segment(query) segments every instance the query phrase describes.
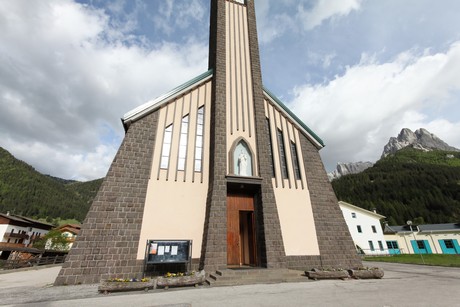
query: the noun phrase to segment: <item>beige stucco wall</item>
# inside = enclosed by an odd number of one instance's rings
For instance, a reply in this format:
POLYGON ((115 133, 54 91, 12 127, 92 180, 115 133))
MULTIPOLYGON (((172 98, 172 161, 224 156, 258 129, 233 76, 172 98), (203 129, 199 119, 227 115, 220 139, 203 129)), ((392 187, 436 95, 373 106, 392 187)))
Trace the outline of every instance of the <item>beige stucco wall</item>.
POLYGON ((320 255, 319 250, 316 232, 311 205, 310 198, 308 190, 275 188, 274 189, 281 229, 285 250, 287 256, 300 255, 320 255))
POLYGON ((300 143, 300 133, 296 126, 283 115, 283 113, 267 100, 265 100, 265 112, 270 124, 270 132, 273 151, 273 158, 275 170, 275 176, 272 180, 277 206, 286 255, 290 256, 297 255, 319 255, 319 250, 310 197, 308 188, 300 143), (279 148, 277 133, 278 129, 282 131, 287 165, 288 179, 283 179, 281 171, 279 148), (296 179, 294 174, 293 159, 291 152, 291 142, 295 143, 298 159, 301 179, 296 179))
POLYGON ((193 239, 192 258, 199 258, 201 253, 202 238, 205 215, 209 172, 209 149, 211 80, 190 92, 178 97, 158 110, 159 114, 159 119, 151 171, 151 175, 148 185, 138 250, 137 259, 144 259, 145 253, 145 241, 154 239, 185 240, 193 239), (204 105, 204 123, 202 172, 194 171, 197 112, 204 105), (189 124, 185 170, 178 170, 177 165, 180 136, 180 127, 182 118, 189 114, 189 124), (161 169, 160 164, 164 133, 165 128, 173 123, 173 133, 169 165, 168 169, 161 169))
POLYGON ((200 258, 201 246, 205 213, 207 185, 201 184, 192 184, 185 182, 174 182, 176 181, 160 182, 152 178, 149 183, 149 190, 147 195, 143 221, 138 252, 137 259, 144 259, 145 253, 145 242, 150 239, 160 239, 193 240, 192 253, 192 258, 200 258))

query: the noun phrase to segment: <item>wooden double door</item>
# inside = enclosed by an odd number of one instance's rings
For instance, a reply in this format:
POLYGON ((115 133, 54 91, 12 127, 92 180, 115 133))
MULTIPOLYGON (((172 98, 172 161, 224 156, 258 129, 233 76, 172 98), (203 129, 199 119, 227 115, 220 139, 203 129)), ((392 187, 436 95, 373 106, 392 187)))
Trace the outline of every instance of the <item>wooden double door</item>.
POLYGON ((255 266, 257 261, 256 252, 255 223, 254 220, 254 195, 234 194, 227 194, 227 264, 230 266, 239 266, 244 265, 255 266))

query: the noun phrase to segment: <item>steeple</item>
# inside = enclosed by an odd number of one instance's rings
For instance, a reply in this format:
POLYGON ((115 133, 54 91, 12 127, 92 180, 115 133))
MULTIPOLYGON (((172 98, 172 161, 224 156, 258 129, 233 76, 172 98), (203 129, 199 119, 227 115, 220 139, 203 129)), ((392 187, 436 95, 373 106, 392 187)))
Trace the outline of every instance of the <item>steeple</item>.
POLYGON ((227 225, 221 221, 226 220, 227 208, 228 182, 227 173, 232 174, 232 164, 230 150, 239 139, 244 139, 253 151, 254 177, 261 179, 257 196, 260 207, 254 210, 259 217, 256 221, 257 235, 260 241, 257 252, 260 264, 267 267, 285 267, 284 258, 285 254, 282 242, 279 220, 271 179, 272 172, 270 158, 270 140, 264 108, 264 100, 260 65, 254 2, 250 0, 243 1, 221 0, 211 0, 209 66, 213 71, 213 80, 211 124, 214 128, 211 132, 211 156, 216 158, 210 161, 210 174, 208 199, 202 250, 201 267, 212 270, 227 265, 227 225), (214 228, 209 225, 219 225, 214 228))

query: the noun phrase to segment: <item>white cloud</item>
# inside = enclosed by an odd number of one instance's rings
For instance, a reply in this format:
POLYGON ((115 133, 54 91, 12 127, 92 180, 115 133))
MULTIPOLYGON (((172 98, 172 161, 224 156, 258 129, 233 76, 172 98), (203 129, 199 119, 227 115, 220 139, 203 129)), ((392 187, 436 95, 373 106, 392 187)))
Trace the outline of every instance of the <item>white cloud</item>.
POLYGON ((263 44, 267 44, 280 37, 290 31, 298 34, 303 31, 309 31, 320 25, 327 20, 335 20, 340 17, 346 16, 352 11, 360 9, 362 0, 316 0, 312 6, 310 1, 301 0, 303 1, 279 0, 274 1, 260 0, 256 2, 256 7, 259 41, 263 44), (292 9, 296 4, 296 10, 288 10, 285 6, 292 9))
POLYGON ((302 4, 298 6, 298 13, 297 17, 300 22, 304 25, 305 30, 310 30, 322 24, 326 20, 340 17, 348 15, 351 11, 360 9, 361 0, 318 0, 315 4, 311 9, 307 10, 305 8, 302 4))
POLYGON ((316 53, 311 51, 307 53, 308 61, 311 64, 315 65, 319 63, 322 67, 326 69, 326 68, 330 67, 335 57, 336 58, 338 53, 334 52, 328 54, 318 53, 316 53))
POLYGON ((41 167, 40 171, 65 178, 90 179, 104 176, 123 135, 123 130, 119 119, 123 114, 146 101, 156 97, 205 71, 207 66, 207 46, 192 39, 185 45, 161 42, 151 49, 136 45, 126 45, 124 41, 127 28, 125 24, 118 28, 103 11, 64 0, 44 1, 1 1, 0 7, 0 145, 27 162, 41 167))
POLYGON ((192 23, 203 19, 206 13, 203 3, 197 0, 194 0, 182 2, 175 2, 171 0, 167 0, 160 3, 160 14, 154 17, 153 21, 156 27, 161 30, 168 35, 172 34, 175 30, 180 29, 185 29, 192 23))
MULTIPOLYGON (((271 42, 275 39, 279 37, 286 31, 289 29, 293 29, 293 22, 292 17, 285 13, 272 13, 271 10, 273 1, 260 0, 256 2, 257 23, 259 40, 260 44, 267 44, 271 42)), ((276 7, 273 9, 276 10, 276 7)))
POLYGON ((445 53, 430 54, 426 52, 417 55, 415 51, 402 52, 393 62, 379 63, 371 56, 363 56, 359 64, 348 68, 344 74, 324 84, 313 85, 307 84, 294 90, 294 98, 290 105, 294 110, 325 142, 327 146, 322 154, 326 165, 330 170, 337 161, 345 162, 378 159, 385 144, 391 136, 396 136, 403 127, 414 129, 423 127, 436 134, 452 146, 460 147, 460 136, 452 130, 458 128, 460 122, 450 122, 444 119, 446 114, 459 111, 457 98, 454 94, 460 90, 460 43, 453 43, 445 53), (430 117, 426 114, 428 109, 438 109, 437 113, 430 117))

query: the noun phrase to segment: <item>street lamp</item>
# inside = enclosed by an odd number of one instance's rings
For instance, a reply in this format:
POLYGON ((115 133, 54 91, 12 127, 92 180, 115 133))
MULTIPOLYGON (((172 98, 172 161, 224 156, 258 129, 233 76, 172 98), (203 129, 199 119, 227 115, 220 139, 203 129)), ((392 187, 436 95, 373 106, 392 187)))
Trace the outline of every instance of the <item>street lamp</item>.
MULTIPOLYGON (((411 232, 412 232, 414 238, 415 244, 418 244, 416 239, 415 234, 413 231, 412 226, 412 222, 413 221, 409 220, 405 223, 409 226, 411 232)), ((425 264, 423 256, 421 252, 418 253, 420 254, 422 261, 422 263, 425 264)), ((415 254, 415 249, 414 252, 415 254)))

